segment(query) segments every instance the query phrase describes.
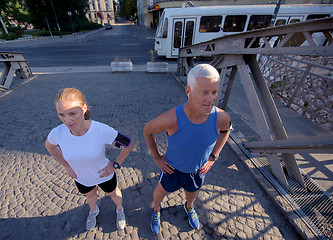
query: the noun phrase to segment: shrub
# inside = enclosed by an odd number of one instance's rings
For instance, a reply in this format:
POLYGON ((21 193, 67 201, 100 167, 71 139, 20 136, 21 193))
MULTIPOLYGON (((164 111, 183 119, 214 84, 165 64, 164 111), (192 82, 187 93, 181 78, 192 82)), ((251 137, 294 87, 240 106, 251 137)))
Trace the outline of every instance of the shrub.
POLYGON ((2 29, 2 35, 0 35, 0 39, 11 40, 12 40, 22 37, 23 32, 21 28, 17 27, 8 27, 7 30, 8 30, 8 34, 6 34, 4 29, 2 29))

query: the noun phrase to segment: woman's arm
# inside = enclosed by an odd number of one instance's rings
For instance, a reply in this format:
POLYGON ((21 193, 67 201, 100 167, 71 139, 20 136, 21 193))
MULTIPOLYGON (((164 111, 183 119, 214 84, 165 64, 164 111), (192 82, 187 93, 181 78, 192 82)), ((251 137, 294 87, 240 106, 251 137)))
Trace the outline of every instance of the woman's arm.
MULTIPOLYGON (((116 162, 120 165, 121 165, 128 156, 132 150, 132 149, 134 145, 134 141, 133 140, 129 143, 131 144, 127 147, 122 147, 122 149, 120 153, 115 161, 116 162)), ((110 175, 115 172, 116 169, 113 167, 113 163, 109 162, 107 166, 99 171, 98 173, 102 173, 100 176, 101 178, 106 177, 110 175)))
POLYGON ((76 174, 68 163, 64 158, 62 153, 59 147, 56 145, 51 144, 48 140, 46 140, 45 145, 45 146, 47 150, 52 156, 55 160, 59 162, 65 169, 69 175, 71 177, 75 179, 77 178, 77 176, 76 174))

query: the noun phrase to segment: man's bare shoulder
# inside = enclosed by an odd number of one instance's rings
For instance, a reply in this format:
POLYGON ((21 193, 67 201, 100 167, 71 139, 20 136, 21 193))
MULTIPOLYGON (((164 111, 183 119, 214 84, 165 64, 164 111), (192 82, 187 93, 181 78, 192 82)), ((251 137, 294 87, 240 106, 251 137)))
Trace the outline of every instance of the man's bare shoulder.
POLYGON ((160 121, 161 121, 167 124, 172 124, 177 123, 177 119, 176 112, 175 108, 173 108, 163 113, 156 118, 157 119, 160 121))
POLYGON ((144 133, 150 133, 154 135, 160 133, 164 131, 166 131, 170 134, 175 131, 176 128, 177 130, 177 118, 175 108, 173 108, 159 115, 146 124, 145 128, 144 129, 144 133))
POLYGON ((222 129, 227 129, 231 126, 230 125, 231 120, 229 114, 223 110, 217 107, 216 107, 218 118, 218 124, 221 130, 222 129))

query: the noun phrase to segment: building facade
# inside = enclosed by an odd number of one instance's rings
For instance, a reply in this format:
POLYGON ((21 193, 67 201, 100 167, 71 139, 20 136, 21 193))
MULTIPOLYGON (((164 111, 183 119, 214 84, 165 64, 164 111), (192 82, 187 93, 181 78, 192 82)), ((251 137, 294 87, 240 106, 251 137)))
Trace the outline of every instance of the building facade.
MULTIPOLYGON (((272 4, 276 4, 277 0, 200 0, 198 1, 194 0, 190 1, 166 0, 137 0, 138 16, 139 20, 139 24, 150 27, 155 29, 159 22, 160 17, 162 13, 165 8, 176 7, 188 7, 191 3, 195 6, 207 6, 230 5, 241 5, 272 4)), ((282 0, 281 3, 284 4, 332 4, 333 0, 282 0)))
POLYGON ((87 12, 86 17, 87 17, 89 21, 97 23, 104 25, 109 24, 114 24, 115 20, 115 17, 113 5, 113 1, 111 0, 89 0, 89 9, 87 12))

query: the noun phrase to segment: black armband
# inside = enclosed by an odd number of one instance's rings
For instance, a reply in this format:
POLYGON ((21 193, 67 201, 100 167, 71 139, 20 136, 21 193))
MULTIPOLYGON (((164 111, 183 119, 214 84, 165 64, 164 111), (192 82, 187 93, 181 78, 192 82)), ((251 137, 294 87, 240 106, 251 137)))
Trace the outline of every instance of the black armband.
POLYGON ((128 137, 118 132, 118 134, 115 140, 113 141, 115 141, 115 145, 118 147, 122 146, 127 147, 130 145, 131 141, 132 140, 128 137))
POLYGON ((220 130, 220 133, 225 133, 229 131, 232 131, 233 129, 232 123, 230 122, 229 124, 229 128, 225 130, 220 130))

